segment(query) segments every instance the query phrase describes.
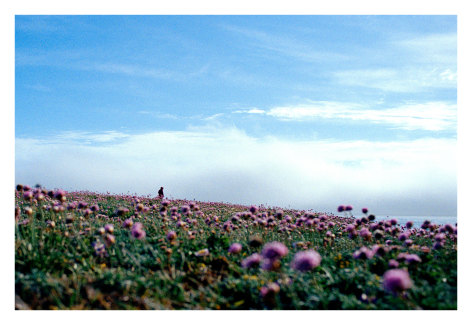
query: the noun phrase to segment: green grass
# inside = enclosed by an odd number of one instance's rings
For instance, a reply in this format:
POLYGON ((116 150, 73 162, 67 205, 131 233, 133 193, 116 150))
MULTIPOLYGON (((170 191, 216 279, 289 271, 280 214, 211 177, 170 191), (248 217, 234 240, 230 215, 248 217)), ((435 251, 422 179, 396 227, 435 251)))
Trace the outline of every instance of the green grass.
MULTIPOLYGON (((33 309, 336 309, 457 309, 457 260, 456 235, 448 234, 443 248, 433 250, 434 239, 428 234, 439 232, 438 228, 427 231, 425 235, 411 237, 414 245, 407 247, 395 236, 387 234, 382 239, 366 241, 359 237, 351 239, 343 229, 352 219, 328 216, 335 224, 331 229, 318 230, 314 227, 297 227, 290 231, 278 231, 281 224, 277 217, 274 227, 254 225, 251 219, 243 216, 239 222, 233 222, 240 228, 226 231, 220 226, 239 212, 247 212, 249 207, 231 204, 198 202, 199 211, 191 211, 190 218, 196 220, 196 224, 189 223, 187 228, 179 228, 169 212, 171 207, 179 208, 190 201, 171 200, 165 216, 159 214, 161 200, 144 197, 138 199, 150 211, 137 214, 133 221, 142 223, 147 236, 141 240, 133 238, 129 229, 122 227, 122 221, 134 215, 137 207, 133 197, 84 192, 68 194, 63 206, 74 201, 85 201, 90 206, 98 203, 99 211, 85 217, 83 210, 56 212, 51 207, 56 201, 48 197, 39 202, 24 200, 21 192, 16 192, 16 205, 20 209, 15 228, 15 281, 16 295, 33 309), (261 253, 262 247, 250 247, 249 240, 258 235, 264 242, 279 241, 289 247, 289 253, 280 260, 280 268, 275 271, 265 271, 260 268, 246 269, 241 267, 241 261, 252 253, 261 253), (413 282, 412 288, 396 294, 385 291, 382 284, 384 272, 389 269, 388 260, 396 258, 400 252, 416 253, 421 259, 422 263, 410 264, 401 261, 399 268, 406 268, 413 282), (291 269, 290 263, 295 253, 305 249, 315 249, 322 257, 321 265, 308 272, 301 272, 291 269), (386 240, 391 240, 390 249, 385 256, 375 256, 370 260, 353 259, 353 253, 362 246, 370 247, 375 244, 384 244, 386 240), (97 256, 92 245, 95 241, 106 242, 98 230, 107 224, 114 224, 115 243, 106 248, 107 256, 97 256), (271 296, 261 297, 261 288, 272 282, 277 283, 281 290, 271 296), (242 243, 243 248, 240 254, 228 254, 228 246, 234 242, 242 243), (117 217, 115 213, 119 207, 127 207, 130 212, 125 216, 117 217), (177 231, 177 240, 170 242, 165 236, 171 230, 177 231), (218 215, 220 221, 208 225, 204 219, 218 215), (209 256, 196 256, 195 252, 207 248, 209 256), (325 240, 327 230, 336 235, 332 240, 325 240), (33 215, 26 214, 26 206, 33 209, 33 215), (54 228, 47 224, 54 220, 54 228), (429 252, 423 251, 425 247, 431 248, 429 252)), ((297 212, 303 215, 304 211, 286 210, 283 215, 290 215, 295 221, 297 212)), ((262 207, 259 211, 274 216, 276 209, 262 207)))

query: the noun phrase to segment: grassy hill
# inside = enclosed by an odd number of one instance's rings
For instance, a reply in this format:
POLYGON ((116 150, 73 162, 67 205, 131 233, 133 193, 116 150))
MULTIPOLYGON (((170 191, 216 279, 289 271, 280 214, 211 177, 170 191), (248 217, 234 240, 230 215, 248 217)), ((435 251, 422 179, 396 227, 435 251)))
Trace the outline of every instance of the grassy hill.
POLYGON ((457 309, 457 227, 453 225, 438 226, 428 222, 408 228, 396 224, 395 220, 378 221, 367 211, 362 219, 354 219, 350 214, 350 207, 340 207, 338 216, 317 212, 219 203, 81 192, 50 191, 18 184, 15 194, 15 281, 17 309, 352 309, 457 309))

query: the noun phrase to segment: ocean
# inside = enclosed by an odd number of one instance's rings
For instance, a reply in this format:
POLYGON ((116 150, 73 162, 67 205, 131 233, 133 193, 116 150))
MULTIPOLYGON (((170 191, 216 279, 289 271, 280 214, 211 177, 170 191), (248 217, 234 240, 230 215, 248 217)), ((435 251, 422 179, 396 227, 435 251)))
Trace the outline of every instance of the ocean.
MULTIPOLYGON (((420 227, 424 220, 428 220, 436 224, 441 225, 448 224, 455 225, 457 222, 457 216, 380 216, 376 215, 376 221, 383 220, 387 220, 395 218, 400 225, 405 225, 407 221, 411 221, 414 223, 413 227, 420 227)), ((359 218, 359 216, 356 217, 359 218)))

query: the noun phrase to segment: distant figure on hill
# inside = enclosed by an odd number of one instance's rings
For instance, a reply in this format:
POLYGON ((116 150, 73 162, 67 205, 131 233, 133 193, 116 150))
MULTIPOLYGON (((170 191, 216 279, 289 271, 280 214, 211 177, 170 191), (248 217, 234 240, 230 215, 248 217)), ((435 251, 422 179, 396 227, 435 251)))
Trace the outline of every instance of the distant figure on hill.
POLYGON ((163 186, 162 188, 161 186, 158 192, 158 194, 159 198, 163 198, 164 196, 163 186))

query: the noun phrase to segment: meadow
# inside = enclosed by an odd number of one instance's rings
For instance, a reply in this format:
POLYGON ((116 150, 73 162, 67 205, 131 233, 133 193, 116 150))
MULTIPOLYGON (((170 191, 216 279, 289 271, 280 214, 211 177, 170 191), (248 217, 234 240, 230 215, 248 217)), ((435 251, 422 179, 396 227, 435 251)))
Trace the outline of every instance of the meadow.
POLYGON ((419 224, 400 225, 395 218, 378 221, 372 211, 363 207, 361 217, 354 218, 350 205, 339 205, 337 215, 311 211, 290 210, 274 207, 238 205, 223 203, 84 192, 69 192, 17 185, 15 191, 15 309, 121 309, 176 309, 185 310, 204 309, 217 310, 236 309, 331 310, 352 309, 356 310, 457 309, 457 224, 437 225, 427 220, 419 224))

